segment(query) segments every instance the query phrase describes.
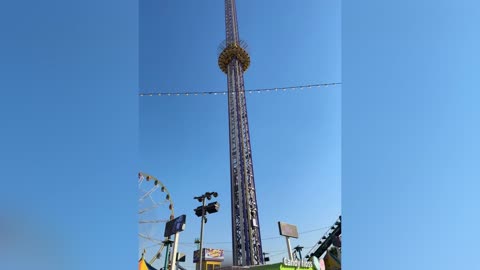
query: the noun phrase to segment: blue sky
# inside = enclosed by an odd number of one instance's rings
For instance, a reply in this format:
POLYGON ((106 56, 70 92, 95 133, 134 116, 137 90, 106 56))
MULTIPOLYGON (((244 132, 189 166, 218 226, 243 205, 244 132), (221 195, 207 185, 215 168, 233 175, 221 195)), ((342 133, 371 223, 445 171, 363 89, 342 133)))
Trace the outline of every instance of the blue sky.
MULTIPOLYGON (((271 253, 271 262, 277 262, 287 255, 285 241, 278 236, 277 221, 283 221, 298 225, 299 232, 317 230, 303 235, 297 240, 292 240, 292 244, 305 246, 304 254, 309 251, 341 213, 341 155, 341 85, 327 88, 304 90, 296 92, 253 94, 247 95, 247 101, 262 238, 264 251, 271 253)), ((171 192, 177 214, 187 214, 187 230, 182 234, 180 250, 188 255, 185 266, 192 268, 193 240, 199 236, 200 221, 192 212, 198 203, 191 198, 211 189, 220 193, 221 211, 210 217, 205 230, 205 241, 207 247, 226 249, 226 257, 231 257, 230 200, 227 106, 226 95, 189 97, 140 97, 140 157, 142 170, 161 179, 171 192)), ((301 5, 291 1, 262 2, 254 1, 237 1, 240 37, 248 43, 252 61, 251 66, 245 74, 246 89, 288 86, 316 83, 341 82, 340 1, 303 1, 301 5)), ((217 47, 225 37, 223 1, 200 2, 196 1, 143 1, 140 6, 140 90, 169 92, 223 90, 226 86, 226 77, 217 66, 217 47)))
POLYGON ((1 134, 0 151, 2 187, 0 191, 0 222, 9 222, 16 230, 8 241, 0 240, 9 252, 0 254, 0 269, 67 269, 95 269, 109 265, 116 268, 120 266, 136 267, 136 200, 135 171, 138 125, 137 103, 138 73, 138 19, 133 13, 138 8, 136 3, 119 3, 104 1, 63 2, 46 0, 41 2, 7 1, 2 3, 0 9, 2 43, 0 53, 1 88, 0 109, 1 134), (113 249, 120 244, 127 246, 124 252, 113 249), (131 185, 126 179, 132 179, 131 185))
POLYGON ((343 83, 342 108, 342 200, 344 240, 343 252, 345 269, 357 269, 360 261, 363 269, 478 269, 478 260, 474 250, 478 250, 479 226, 478 206, 480 145, 478 140, 480 133, 479 87, 480 39, 478 33, 480 6, 478 1, 407 1, 344 1, 342 12, 342 68, 343 83))

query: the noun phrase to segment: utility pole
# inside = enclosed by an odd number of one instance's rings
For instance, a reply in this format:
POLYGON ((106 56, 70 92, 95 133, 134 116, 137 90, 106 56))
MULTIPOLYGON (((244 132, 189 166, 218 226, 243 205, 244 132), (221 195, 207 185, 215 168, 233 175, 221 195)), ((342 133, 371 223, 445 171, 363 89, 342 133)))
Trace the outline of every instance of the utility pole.
POLYGON ((210 200, 212 196, 217 198, 218 194, 217 192, 206 192, 206 193, 200 196, 194 197, 194 199, 195 199, 202 203, 203 204, 195 209, 194 210, 196 215, 200 217, 201 217, 201 225, 199 249, 199 270, 202 270, 203 258, 203 239, 204 225, 207 221, 205 217, 206 213, 213 213, 218 212, 220 206, 218 202, 214 202, 210 203, 206 206, 205 205, 205 199, 210 200))

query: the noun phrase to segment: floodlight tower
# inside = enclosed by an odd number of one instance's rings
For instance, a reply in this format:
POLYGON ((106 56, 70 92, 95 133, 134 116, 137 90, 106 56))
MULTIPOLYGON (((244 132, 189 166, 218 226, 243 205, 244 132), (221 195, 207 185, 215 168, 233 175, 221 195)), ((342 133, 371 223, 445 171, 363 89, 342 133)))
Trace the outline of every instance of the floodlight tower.
POLYGON ((248 69, 250 62, 250 58, 246 50, 246 44, 240 40, 239 35, 235 0, 225 0, 225 15, 226 39, 221 48, 221 52, 218 59, 218 64, 221 70, 227 74, 228 90, 229 141, 230 145, 231 204, 232 218, 232 236, 233 264, 237 266, 259 265, 264 263, 262 247, 254 178, 247 112, 243 74, 248 69))

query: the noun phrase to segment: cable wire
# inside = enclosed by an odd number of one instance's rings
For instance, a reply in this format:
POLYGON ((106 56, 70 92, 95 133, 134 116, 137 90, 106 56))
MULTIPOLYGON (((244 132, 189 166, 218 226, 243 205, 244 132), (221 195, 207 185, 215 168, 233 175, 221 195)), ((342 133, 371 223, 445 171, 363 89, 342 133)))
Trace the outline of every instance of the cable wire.
MULTIPOLYGON (((331 227, 329 226, 325 226, 327 227, 323 227, 316 229, 314 229, 306 231, 300 232, 299 235, 308 233, 316 231, 323 230, 331 227)), ((278 239, 283 237, 285 236, 271 236, 273 237, 262 238, 262 241, 267 240, 278 239)), ((233 242, 211 242, 205 244, 229 244, 233 242)))
MULTIPOLYGON (((139 96, 143 97, 162 96, 183 96, 216 95, 226 95, 229 91, 188 91, 186 92, 139 92, 139 96)), ((341 85, 341 83, 322 83, 320 84, 315 84, 295 86, 284 87, 274 88, 265 88, 245 90, 246 93, 255 93, 280 91, 295 90, 300 90, 314 88, 318 88, 332 86, 341 85)), ((229 93, 235 93, 234 91, 229 93)))

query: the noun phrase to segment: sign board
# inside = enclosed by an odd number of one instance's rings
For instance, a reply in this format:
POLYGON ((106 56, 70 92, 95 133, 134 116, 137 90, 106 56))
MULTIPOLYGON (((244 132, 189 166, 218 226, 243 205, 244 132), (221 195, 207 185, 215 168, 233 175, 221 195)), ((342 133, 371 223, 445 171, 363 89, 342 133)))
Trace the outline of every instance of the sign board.
POLYGON ((195 263, 199 262, 200 255, 199 254, 199 250, 195 250, 193 254, 193 263, 195 263))
POLYGON ((186 215, 182 215, 180 216, 167 222, 165 226, 165 228, 164 237, 168 237, 175 234, 175 233, 183 231, 185 229, 186 215))
POLYGON ((283 258, 283 260, 282 262, 284 266, 293 266, 299 268, 313 268, 313 262, 306 260, 307 259, 297 260, 298 259, 291 260, 287 258, 283 258))
MULTIPOLYGON (((220 261, 220 262, 224 261, 224 250, 220 249, 204 248, 203 251, 203 260, 206 261, 220 261)), ((199 251, 197 250, 194 251, 193 262, 196 263, 199 261, 199 251)))
POLYGON ((289 224, 281 222, 278 222, 279 230, 280 235, 288 237, 298 238, 298 234, 297 227, 294 225, 289 224))
POLYGON ((204 259, 207 261, 223 261, 224 259, 224 250, 219 249, 215 249, 205 248, 204 251, 204 259))

